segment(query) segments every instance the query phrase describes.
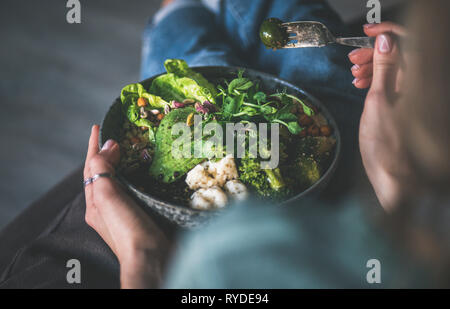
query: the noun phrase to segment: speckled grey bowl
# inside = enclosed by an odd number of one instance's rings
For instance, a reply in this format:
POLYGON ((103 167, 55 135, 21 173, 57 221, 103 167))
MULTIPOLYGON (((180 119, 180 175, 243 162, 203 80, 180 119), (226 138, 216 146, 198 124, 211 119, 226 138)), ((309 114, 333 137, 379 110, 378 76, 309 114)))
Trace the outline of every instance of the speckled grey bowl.
MULTIPOLYGON (((334 130, 334 136, 336 139, 336 147, 331 165, 318 182, 307 189, 286 201, 279 204, 284 204, 307 197, 317 195, 328 183, 336 168, 341 151, 341 138, 339 130, 333 117, 321 102, 306 92, 290 83, 268 74, 249 69, 245 69, 245 76, 251 79, 260 81, 261 89, 266 92, 272 93, 278 90, 282 90, 286 89, 288 93, 295 95, 302 99, 307 99, 309 103, 317 106, 334 130)), ((138 200, 142 202, 143 206, 148 207, 172 222, 182 227, 191 228, 198 226, 204 223, 209 219, 220 214, 220 211, 202 211, 191 209, 185 206, 172 204, 141 191, 138 189, 122 175, 117 175, 119 180, 138 200)), ((121 103, 120 98, 117 98, 107 113, 103 121, 100 140, 102 144, 109 139, 113 139, 117 140, 120 135, 120 129, 125 118, 121 111, 121 103)), ((204 75, 207 79, 213 83, 221 83, 224 79, 229 80, 235 77, 237 71, 241 68, 235 67, 196 67, 195 70, 204 75)), ((147 90, 156 76, 141 82, 147 90)))

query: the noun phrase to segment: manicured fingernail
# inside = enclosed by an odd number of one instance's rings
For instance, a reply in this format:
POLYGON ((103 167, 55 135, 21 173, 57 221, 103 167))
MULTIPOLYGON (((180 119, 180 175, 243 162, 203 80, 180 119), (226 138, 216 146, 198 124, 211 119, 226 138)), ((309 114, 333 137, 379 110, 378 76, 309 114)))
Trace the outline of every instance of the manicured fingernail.
POLYGON ((360 69, 360 66, 358 64, 354 64, 356 65, 353 65, 351 69, 352 71, 356 71, 360 69))
POLYGON ((103 144, 102 150, 107 150, 112 148, 115 144, 116 143, 112 140, 107 140, 104 145, 103 144))
POLYGON ((360 50, 361 49, 356 49, 352 51, 348 54, 349 58, 351 56, 360 50))
POLYGON ((355 84, 360 80, 357 78, 355 78, 352 83, 353 85, 357 85, 355 84))
POLYGON ((371 23, 363 25, 364 28, 367 29, 368 29, 372 28, 378 24, 375 23, 371 23))
POLYGON ((391 38, 387 35, 383 34, 378 36, 378 49, 380 53, 386 54, 391 52, 392 45, 391 38))

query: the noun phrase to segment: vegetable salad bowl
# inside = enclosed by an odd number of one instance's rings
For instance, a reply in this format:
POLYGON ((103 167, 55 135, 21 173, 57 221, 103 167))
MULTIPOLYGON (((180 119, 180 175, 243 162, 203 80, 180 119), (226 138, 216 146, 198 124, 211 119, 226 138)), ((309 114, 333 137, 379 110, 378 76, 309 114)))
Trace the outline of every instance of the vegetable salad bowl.
MULTIPOLYGON (((284 201, 278 203, 278 205, 285 205, 302 199, 306 197, 311 197, 320 193, 330 180, 336 168, 341 151, 341 138, 339 130, 333 117, 323 104, 315 98, 300 88, 288 82, 269 74, 250 69, 245 69, 245 76, 260 83, 260 89, 265 92, 286 91, 286 93, 294 95, 303 100, 305 100, 311 105, 318 108, 333 129, 333 136, 336 140, 336 144, 331 162, 328 168, 322 175, 320 179, 307 189, 291 197, 284 201)), ((167 201, 161 198, 144 191, 124 175, 118 172, 117 179, 142 206, 150 209, 179 226, 186 228, 192 228, 203 224, 212 218, 222 213, 222 210, 198 210, 172 202, 167 201)), ((113 102, 102 123, 100 141, 102 145, 109 139, 118 140, 120 137, 122 124, 126 121, 126 117, 122 111, 122 103, 120 97, 113 102)), ((201 74, 212 83, 219 84, 236 76, 237 72, 243 68, 231 67, 207 66, 209 67, 194 67, 193 70, 201 74)), ((158 75, 140 82, 147 89, 151 86, 152 82, 158 75)))

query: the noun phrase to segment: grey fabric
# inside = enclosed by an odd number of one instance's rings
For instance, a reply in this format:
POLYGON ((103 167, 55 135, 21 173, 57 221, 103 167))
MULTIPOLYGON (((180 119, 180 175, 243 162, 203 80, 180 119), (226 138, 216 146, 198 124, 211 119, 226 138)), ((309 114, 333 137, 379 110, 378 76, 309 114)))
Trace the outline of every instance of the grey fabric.
POLYGON ((4 272, 5 268, 9 265, 15 254, 26 244, 37 238, 37 236, 44 232, 68 203, 72 201, 82 190, 82 186, 79 180, 82 179, 82 169, 81 167, 74 171, 62 181, 48 192, 41 198, 31 205, 12 222, 0 231, 0 275, 4 272))
MULTIPOLYGON (((119 288, 119 264, 114 254, 95 231, 84 222, 85 210, 85 199, 81 183, 82 177, 82 169, 80 168, 73 173, 32 206, 1 232, 0 237, 0 288, 119 288), (65 278, 69 269, 65 264, 72 259, 80 260, 81 267, 81 284, 69 284, 65 278)), ((153 218, 170 239, 176 228, 159 218, 153 218)))
MULTIPOLYGON (((119 265, 116 258, 109 248, 102 240, 99 235, 84 222, 85 209, 84 194, 80 192, 68 203, 52 209, 51 213, 41 214, 40 218, 46 215, 54 215, 54 210, 60 210, 44 230, 34 239, 14 239, 16 235, 9 233, 18 227, 27 228, 23 225, 12 226, 2 237, 9 243, 13 242, 17 245, 24 245, 17 252, 7 265, 3 265, 3 272, 0 278, 0 288, 95 288, 99 287, 106 288, 116 288, 120 287, 119 278, 119 265), (65 278, 69 270, 66 266, 67 260, 78 259, 81 265, 81 284, 69 284, 65 278)), ((27 219, 21 222, 33 222, 34 217, 27 213, 27 219)))

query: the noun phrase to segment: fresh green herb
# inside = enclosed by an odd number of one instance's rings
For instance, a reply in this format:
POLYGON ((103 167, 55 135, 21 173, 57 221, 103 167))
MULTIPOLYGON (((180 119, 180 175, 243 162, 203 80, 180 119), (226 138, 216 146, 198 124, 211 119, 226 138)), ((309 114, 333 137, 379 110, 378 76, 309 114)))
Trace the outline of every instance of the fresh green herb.
POLYGON ((240 70, 238 73, 238 78, 235 79, 230 82, 228 86, 228 94, 232 95, 233 94, 239 95, 243 92, 249 90, 254 84, 252 81, 247 78, 244 78, 243 75, 244 71, 240 70))
POLYGON ((286 126, 291 134, 296 135, 300 133, 303 130, 299 125, 297 121, 291 121, 287 123, 281 120, 277 119, 273 120, 274 123, 278 123, 283 125, 286 126))
POLYGON ((261 92, 257 92, 253 95, 253 99, 259 104, 266 103, 267 97, 267 95, 265 93, 261 92))

